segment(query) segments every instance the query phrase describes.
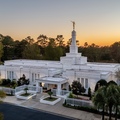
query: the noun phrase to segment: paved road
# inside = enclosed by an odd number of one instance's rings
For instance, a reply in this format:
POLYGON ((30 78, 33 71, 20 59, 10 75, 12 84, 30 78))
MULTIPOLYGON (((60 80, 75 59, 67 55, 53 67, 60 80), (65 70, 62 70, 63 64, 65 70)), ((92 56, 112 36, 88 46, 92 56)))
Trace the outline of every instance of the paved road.
POLYGON ((4 120, 75 120, 75 119, 63 117, 63 116, 54 115, 46 112, 40 111, 34 109, 30 109, 23 107, 10 104, 5 103, 1 103, 3 104, 0 104, 0 113, 1 111, 4 115, 4 120))

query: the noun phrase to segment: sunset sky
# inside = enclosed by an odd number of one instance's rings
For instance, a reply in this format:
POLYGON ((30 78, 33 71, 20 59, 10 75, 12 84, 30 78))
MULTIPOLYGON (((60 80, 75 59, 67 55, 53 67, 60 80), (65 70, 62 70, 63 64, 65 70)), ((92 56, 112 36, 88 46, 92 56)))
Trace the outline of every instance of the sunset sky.
POLYGON ((50 37, 56 38, 57 35, 62 35, 64 36, 64 40, 67 41, 70 37, 71 39, 72 23, 69 21, 75 21, 76 23, 77 40, 79 40, 80 44, 81 45, 82 45, 86 42, 88 42, 88 44, 94 43, 98 45, 109 45, 115 42, 116 41, 120 41, 120 0, 0 0, 0 34, 4 35, 9 35, 15 40, 20 40, 25 38, 28 36, 30 36, 36 40, 39 35, 42 34, 46 35, 50 37))

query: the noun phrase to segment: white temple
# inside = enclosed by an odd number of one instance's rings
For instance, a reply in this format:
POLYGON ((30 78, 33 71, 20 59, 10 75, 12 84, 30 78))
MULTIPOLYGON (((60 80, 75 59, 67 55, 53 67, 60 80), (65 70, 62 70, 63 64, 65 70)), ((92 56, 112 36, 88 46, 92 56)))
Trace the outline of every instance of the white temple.
POLYGON ((120 68, 120 64, 110 63, 101 63, 87 62, 87 57, 82 56, 82 54, 80 53, 78 53, 78 48, 76 44, 76 34, 75 27, 73 24, 72 38, 72 42, 70 46, 70 52, 65 54, 67 55, 65 56, 60 58, 60 61, 56 61, 36 60, 23 60, 25 59, 11 60, 5 61, 4 65, 1 65, 0 68, 0 76, 1 80, 3 78, 12 80, 14 79, 18 80, 23 74, 30 80, 30 84, 35 84, 36 86, 40 86, 40 84, 48 89, 55 88, 57 88, 57 90, 60 90, 65 88, 68 89, 68 85, 72 85, 70 84, 75 80, 80 81, 80 83, 86 88, 86 94, 89 87, 93 90, 91 91, 93 91, 96 84, 100 79, 106 79, 104 80, 109 81, 113 80, 116 82, 118 82, 117 78, 115 76, 115 72, 120 68))

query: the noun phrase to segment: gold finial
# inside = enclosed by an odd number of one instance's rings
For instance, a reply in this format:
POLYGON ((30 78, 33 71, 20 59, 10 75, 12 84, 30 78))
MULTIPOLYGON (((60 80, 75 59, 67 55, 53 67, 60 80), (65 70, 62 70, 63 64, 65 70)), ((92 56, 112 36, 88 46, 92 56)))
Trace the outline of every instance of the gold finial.
POLYGON ((75 21, 71 21, 73 24, 73 30, 75 30, 75 21))

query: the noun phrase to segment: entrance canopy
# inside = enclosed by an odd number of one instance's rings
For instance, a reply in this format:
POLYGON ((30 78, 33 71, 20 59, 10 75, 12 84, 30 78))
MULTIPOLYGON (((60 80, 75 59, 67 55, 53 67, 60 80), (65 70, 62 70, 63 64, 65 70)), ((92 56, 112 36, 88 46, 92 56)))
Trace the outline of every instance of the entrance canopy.
POLYGON ((60 84, 58 83, 63 84, 68 82, 68 79, 67 78, 59 77, 60 78, 54 77, 41 77, 40 79, 36 79, 36 82, 41 82, 51 84, 60 84))

